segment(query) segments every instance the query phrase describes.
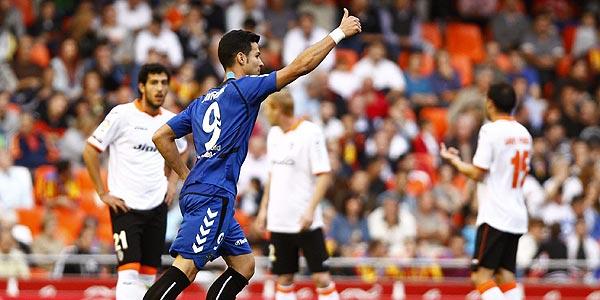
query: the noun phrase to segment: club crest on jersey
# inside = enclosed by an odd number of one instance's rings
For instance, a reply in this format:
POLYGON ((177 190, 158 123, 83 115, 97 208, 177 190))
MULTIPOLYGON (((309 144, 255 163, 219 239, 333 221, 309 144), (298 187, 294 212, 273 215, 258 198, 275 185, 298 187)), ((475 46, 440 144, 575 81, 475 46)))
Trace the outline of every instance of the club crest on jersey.
POLYGON ((218 210, 213 212, 209 207, 207 210, 207 214, 204 218, 202 223, 199 228, 199 233, 195 237, 196 241, 193 243, 192 248, 194 253, 198 253, 202 251, 209 235, 211 231, 213 225, 218 214, 218 210))

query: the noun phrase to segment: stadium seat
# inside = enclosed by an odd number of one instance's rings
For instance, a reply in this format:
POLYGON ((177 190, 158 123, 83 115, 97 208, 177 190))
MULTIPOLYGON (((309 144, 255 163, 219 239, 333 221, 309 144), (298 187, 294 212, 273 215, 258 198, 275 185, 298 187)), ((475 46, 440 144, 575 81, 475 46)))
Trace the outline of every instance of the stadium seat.
POLYGON ((45 213, 45 207, 37 206, 31 209, 17 209, 16 212, 17 213, 18 223, 27 226, 31 231, 34 237, 38 235, 41 231, 42 224, 45 213))
POLYGON ((62 237, 66 244, 71 244, 78 238, 82 224, 85 215, 83 211, 76 209, 60 208, 56 208, 52 210, 56 215, 58 223, 58 227, 62 237))
POLYGON ((337 64, 337 60, 344 59, 346 60, 350 67, 354 66, 354 65, 359 59, 359 55, 355 51, 348 49, 337 48, 335 52, 336 58, 336 62, 337 64))
POLYGON ((570 54, 574 43, 575 35, 577 28, 577 27, 573 25, 568 25, 570 26, 567 26, 563 29, 562 34, 563 42, 566 54, 570 54))
POLYGON ((460 77, 461 85, 466 86, 472 83, 473 79, 473 68, 471 59, 465 55, 456 54, 451 56, 450 60, 452 67, 459 73, 460 77))
POLYGON ((484 59, 484 47, 482 34, 479 28, 475 25, 463 23, 449 23, 446 29, 446 48, 451 55, 465 55, 470 58, 473 62, 478 63, 484 59))
POLYGON ((422 23, 421 26, 421 33, 423 40, 427 41, 428 43, 436 49, 439 49, 442 45, 443 41, 442 40, 442 35, 438 24, 434 22, 430 22, 432 23, 422 23))
POLYGON ((419 113, 419 118, 430 121, 433 126, 436 136, 437 140, 443 140, 444 137, 448 129, 447 108, 439 107, 426 107, 421 109, 419 113))

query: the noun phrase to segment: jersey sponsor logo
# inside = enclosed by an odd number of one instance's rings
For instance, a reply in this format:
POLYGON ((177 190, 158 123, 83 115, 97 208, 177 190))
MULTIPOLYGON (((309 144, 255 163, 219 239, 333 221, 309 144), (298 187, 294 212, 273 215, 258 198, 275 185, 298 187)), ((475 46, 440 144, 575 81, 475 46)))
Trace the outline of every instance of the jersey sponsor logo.
POLYGON ((134 130, 149 130, 147 129, 149 128, 140 126, 136 126, 135 125, 134 130))
POLYGON ((156 152, 158 148, 144 144, 140 144, 138 145, 133 147, 134 150, 137 150, 149 152, 156 152))
POLYGON ((192 248, 194 253, 198 253, 202 251, 207 240, 209 233, 210 233, 215 220, 218 214, 218 210, 213 212, 209 207, 206 213, 208 214, 204 218, 202 223, 199 229, 199 233, 195 237, 196 241, 193 243, 192 248))
POLYGON ((215 100, 223 93, 227 85, 226 85, 217 91, 214 91, 207 94, 206 95, 203 99, 201 103, 202 103, 215 100))
POLYGON ((294 160, 290 158, 286 158, 288 159, 278 160, 273 160, 272 163, 278 165, 287 165, 291 166, 295 165, 295 160, 294 160))
POLYGON ((242 245, 246 243, 247 243, 247 239, 245 238, 241 239, 240 239, 235 242, 235 245, 238 246, 242 245))

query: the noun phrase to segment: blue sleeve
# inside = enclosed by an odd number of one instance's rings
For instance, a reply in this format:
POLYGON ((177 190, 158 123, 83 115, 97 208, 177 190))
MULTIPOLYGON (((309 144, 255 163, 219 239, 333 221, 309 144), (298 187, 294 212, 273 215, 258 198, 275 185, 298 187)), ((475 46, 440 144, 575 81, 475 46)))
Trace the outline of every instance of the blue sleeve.
POLYGON ((240 89, 240 91, 247 102, 252 105, 257 105, 261 103, 267 96, 277 91, 276 84, 276 71, 271 72, 271 73, 263 75, 252 75, 241 78, 235 82, 240 89))
POLYGON ((191 117, 194 105, 196 101, 194 101, 183 111, 169 120, 167 123, 171 128, 175 134, 177 139, 178 138, 182 137, 192 132, 192 128, 191 117))

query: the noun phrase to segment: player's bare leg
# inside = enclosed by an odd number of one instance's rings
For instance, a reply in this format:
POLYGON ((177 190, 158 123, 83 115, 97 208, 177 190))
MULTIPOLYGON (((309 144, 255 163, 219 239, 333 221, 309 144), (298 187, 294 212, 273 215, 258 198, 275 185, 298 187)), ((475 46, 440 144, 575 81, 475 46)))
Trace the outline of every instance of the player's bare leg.
POLYGON ((275 296, 275 300, 297 300, 296 295, 294 290, 294 286, 293 282, 294 278, 294 274, 282 274, 277 276, 277 284, 275 296))
POLYGON ((248 280, 253 276, 255 268, 255 262, 253 253, 235 256, 224 256, 223 258, 227 264, 228 267, 223 274, 215 280, 209 289, 206 300, 234 300, 239 292, 248 284, 248 280))
POLYGON ((522 294, 522 290, 517 287, 515 275, 514 273, 510 271, 503 268, 500 268, 496 273, 496 281, 499 287, 504 294, 505 298, 508 300, 522 300, 524 295, 522 294))
POLYGON ((478 267, 478 269, 471 274, 471 279, 473 283, 481 295, 482 300, 502 300, 506 299, 494 280, 494 271, 490 269, 482 267, 478 267))
POLYGON ((318 300, 339 300, 340 298, 335 286, 335 284, 332 280, 329 272, 320 272, 312 274, 312 278, 317 288, 318 300))

